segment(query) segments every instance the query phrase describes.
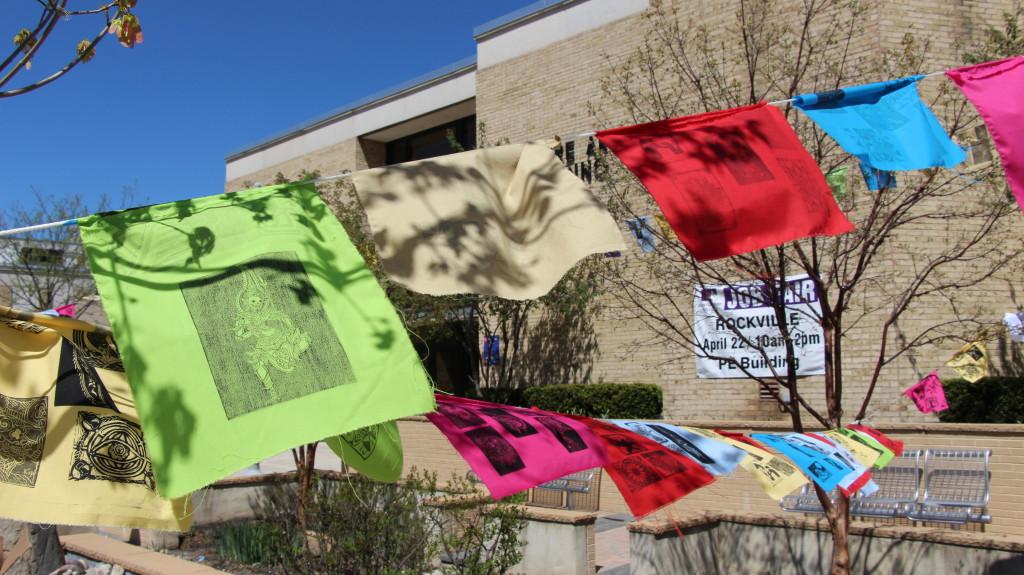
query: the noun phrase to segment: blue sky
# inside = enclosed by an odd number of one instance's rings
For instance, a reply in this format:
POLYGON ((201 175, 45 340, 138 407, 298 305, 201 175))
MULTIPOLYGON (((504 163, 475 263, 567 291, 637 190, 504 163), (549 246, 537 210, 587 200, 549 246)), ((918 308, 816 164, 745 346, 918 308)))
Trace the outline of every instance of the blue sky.
MULTIPOLYGON (((48 86, 28 94, 0 100, 0 210, 30 193, 31 186, 58 196, 80 193, 93 200, 103 193, 118 194, 125 185, 134 186, 136 199, 150 203, 215 194, 224 188, 224 155, 298 125, 347 103, 474 54, 473 27, 529 4, 532 0, 445 0, 440 2, 307 0, 298 2, 259 0, 173 1, 139 0, 136 11, 143 28, 144 42, 133 49, 122 48, 112 36, 100 43, 95 59, 48 86)), ((33 78, 60 67, 56 56, 71 54, 77 41, 95 34, 102 20, 73 20, 61 23, 33 63, 33 78)), ((6 56, 10 40, 21 27, 32 27, 39 15, 36 0, 4 0, 0 13, 0 58, 6 56)), ((77 0, 82 6, 100 2, 77 0)))

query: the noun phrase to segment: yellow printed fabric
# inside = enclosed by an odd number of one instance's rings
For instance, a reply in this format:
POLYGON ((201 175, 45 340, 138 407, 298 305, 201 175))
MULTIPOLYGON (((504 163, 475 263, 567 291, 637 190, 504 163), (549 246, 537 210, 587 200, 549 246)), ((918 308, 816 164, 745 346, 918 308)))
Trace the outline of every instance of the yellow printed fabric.
POLYGON ((183 499, 168 501, 157 496, 153 471, 116 346, 108 332, 79 320, 19 312, 0 306, 0 516, 14 520, 46 524, 114 526, 179 531, 188 531, 191 522, 183 499))
POLYGON ((878 460, 881 454, 877 451, 835 430, 830 430, 823 433, 830 439, 837 443, 851 453, 861 465, 868 469, 872 468, 878 460))
POLYGON ((391 279, 417 292, 433 295, 471 293, 520 300, 537 298, 546 294, 577 261, 591 254, 625 250, 621 232, 610 215, 581 180, 564 167, 549 147, 535 143, 488 148, 353 173, 352 179, 371 226, 382 266, 391 279))
POLYGON ((780 500, 785 496, 808 483, 808 479, 794 466, 784 459, 751 444, 736 440, 710 430, 690 427, 683 427, 696 433, 725 442, 746 452, 749 456, 740 461, 740 466, 753 475, 767 495, 775 500, 780 500))
POLYGON ((984 378, 988 375, 988 368, 987 351, 984 341, 978 341, 969 343, 963 346, 951 359, 946 362, 946 365, 952 368, 965 380, 972 383, 984 378))

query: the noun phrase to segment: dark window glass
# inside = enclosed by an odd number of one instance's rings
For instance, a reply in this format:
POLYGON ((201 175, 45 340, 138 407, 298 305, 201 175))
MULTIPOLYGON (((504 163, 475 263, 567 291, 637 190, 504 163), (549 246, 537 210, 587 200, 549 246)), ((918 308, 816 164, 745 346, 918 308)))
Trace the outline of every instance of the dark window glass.
POLYGON ((387 143, 386 156, 386 163, 390 165, 445 155, 465 150, 475 149, 476 143, 476 120, 474 115, 416 133, 387 143), (448 135, 449 131, 462 150, 453 147, 448 135))

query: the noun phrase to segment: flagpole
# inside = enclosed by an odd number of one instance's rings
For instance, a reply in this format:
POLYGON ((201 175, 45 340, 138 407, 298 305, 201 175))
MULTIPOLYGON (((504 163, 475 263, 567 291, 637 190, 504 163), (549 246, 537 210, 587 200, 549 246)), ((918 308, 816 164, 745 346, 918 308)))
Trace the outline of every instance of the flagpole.
MULTIPOLYGON (((0 230, 0 237, 4 237, 59 227, 77 225, 78 218, 29 226, 5 230, 0 230)), ((572 141, 576 139, 594 137, 597 131, 591 130, 556 136, 555 139, 560 142, 572 141)), ((354 172, 346 170, 339 174, 308 180, 306 182, 318 183, 351 177, 354 172)), ((787 99, 768 102, 769 105, 781 105, 790 103, 795 101, 795 97, 787 99)), ((922 77, 931 77, 946 74, 945 70, 926 74, 922 77)))

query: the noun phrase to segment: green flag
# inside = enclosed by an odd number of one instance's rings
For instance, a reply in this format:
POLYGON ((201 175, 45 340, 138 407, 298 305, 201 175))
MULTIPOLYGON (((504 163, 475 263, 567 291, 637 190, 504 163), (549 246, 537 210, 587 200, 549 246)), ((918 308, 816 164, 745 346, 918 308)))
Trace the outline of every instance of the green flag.
POLYGON ((358 470, 361 474, 378 481, 393 482, 400 478, 404 461, 401 440, 396 421, 390 421, 360 429, 325 440, 328 446, 348 465, 358 470))
POLYGON ((825 174, 826 180, 831 189, 836 200, 840 201, 845 198, 847 187, 847 182, 848 166, 842 166, 832 170, 825 174))
POLYGON ((886 466, 895 456, 894 452, 867 434, 850 429, 841 427, 834 431, 862 444, 879 453, 879 457, 874 464, 875 468, 880 469, 886 466))
POLYGON ((91 268, 122 355, 161 496, 170 498, 187 494, 251 464, 295 446, 434 409, 432 389, 396 312, 341 226, 310 184, 274 186, 87 217, 78 222, 91 268))

